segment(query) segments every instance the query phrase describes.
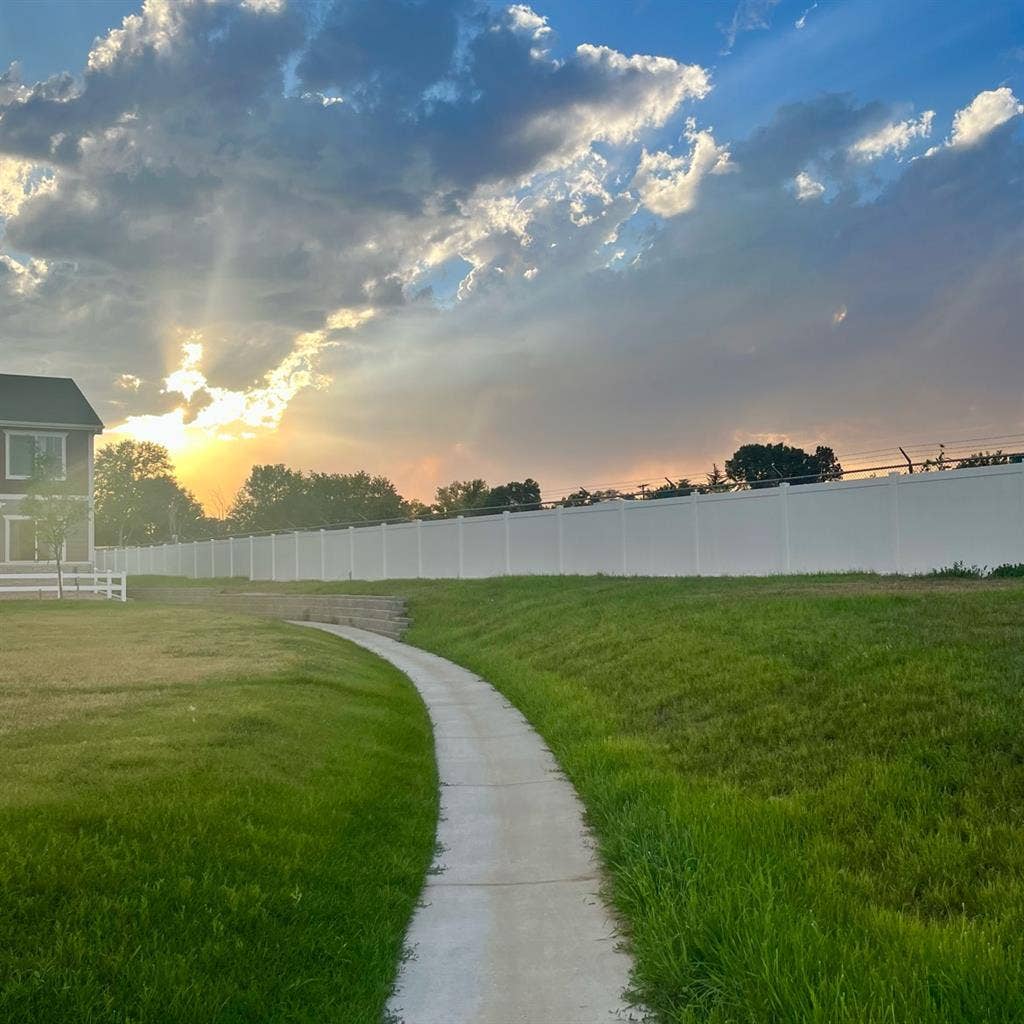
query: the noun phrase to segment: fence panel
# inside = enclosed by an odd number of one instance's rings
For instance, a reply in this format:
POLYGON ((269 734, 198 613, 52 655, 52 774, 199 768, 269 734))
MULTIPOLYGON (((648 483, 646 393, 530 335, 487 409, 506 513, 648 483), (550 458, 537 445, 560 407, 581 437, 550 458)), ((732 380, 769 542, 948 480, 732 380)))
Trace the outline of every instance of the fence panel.
POLYGON ((97 549, 96 566, 116 572, 169 574, 207 578, 231 574, 256 580, 426 578, 482 577, 504 574, 754 575, 855 570, 921 572, 957 561, 987 566, 1024 561, 1024 463, 1001 466, 802 485, 647 501, 612 501, 594 506, 276 535, 139 548, 97 549))

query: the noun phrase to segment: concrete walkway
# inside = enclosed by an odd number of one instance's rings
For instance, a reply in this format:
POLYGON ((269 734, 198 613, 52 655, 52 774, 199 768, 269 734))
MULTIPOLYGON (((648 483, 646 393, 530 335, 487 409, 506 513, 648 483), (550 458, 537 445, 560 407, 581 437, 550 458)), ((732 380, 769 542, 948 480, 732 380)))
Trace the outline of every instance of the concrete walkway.
POLYGON ((576 794, 560 772, 553 757, 521 714, 487 683, 453 663, 400 642, 352 627, 304 622, 352 641, 388 660, 409 677, 421 693, 432 720, 441 785, 440 853, 434 873, 430 875, 406 939, 413 957, 403 964, 389 1009, 403 1024, 592 1024, 643 1019, 621 1000, 629 980, 630 960, 619 948, 614 926, 597 894, 601 881, 576 794))

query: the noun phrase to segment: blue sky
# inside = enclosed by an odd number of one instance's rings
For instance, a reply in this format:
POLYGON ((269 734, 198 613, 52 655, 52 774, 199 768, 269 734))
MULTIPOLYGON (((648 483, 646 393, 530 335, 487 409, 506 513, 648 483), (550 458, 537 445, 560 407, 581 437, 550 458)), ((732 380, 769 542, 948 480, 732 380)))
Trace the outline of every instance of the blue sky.
POLYGON ((421 498, 452 477, 539 478, 547 487, 700 472, 751 437, 831 444, 851 452, 900 442, 1024 432, 1019 327, 1024 279, 1024 8, 1018 3, 744 0, 726 2, 538 0, 532 5, 460 0, 360 0, 104 3, 0 3, 0 167, 0 370, 75 373, 118 433, 164 440, 202 496, 233 487, 252 461, 384 472, 421 498))

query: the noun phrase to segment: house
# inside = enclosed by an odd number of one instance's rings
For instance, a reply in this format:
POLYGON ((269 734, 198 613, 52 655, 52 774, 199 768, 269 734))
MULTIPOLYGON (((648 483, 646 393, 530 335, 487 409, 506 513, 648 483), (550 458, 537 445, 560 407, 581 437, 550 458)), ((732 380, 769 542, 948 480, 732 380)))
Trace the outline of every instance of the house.
MULTIPOLYGON (((0 548, 0 569, 15 570, 47 559, 47 552, 39 550, 32 521, 18 512, 37 453, 49 456, 60 466, 72 492, 93 501, 93 481, 94 439, 103 429, 103 424, 74 381, 68 378, 61 378, 0 374, 0 548)), ((69 563, 90 564, 94 562, 94 523, 91 513, 68 539, 65 557, 69 563)))

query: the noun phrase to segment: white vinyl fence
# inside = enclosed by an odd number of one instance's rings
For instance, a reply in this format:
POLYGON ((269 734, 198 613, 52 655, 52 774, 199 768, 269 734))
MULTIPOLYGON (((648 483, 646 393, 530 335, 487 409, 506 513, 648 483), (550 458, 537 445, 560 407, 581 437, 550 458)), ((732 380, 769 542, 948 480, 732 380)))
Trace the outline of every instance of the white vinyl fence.
POLYGON ((475 578, 504 575, 583 574, 670 576, 765 575, 860 570, 893 573, 923 572, 959 561, 985 566, 1024 561, 1024 463, 999 466, 801 485, 643 501, 620 500, 580 507, 259 536, 97 551, 98 565, 120 572, 205 578, 241 577, 253 580, 370 580, 412 578, 475 578))
POLYGON ((62 573, 59 582, 57 573, 17 573, 0 576, 0 583, 6 581, 6 585, 0 585, 0 594, 13 594, 29 598, 36 594, 58 594, 62 589, 66 598, 89 594, 123 602, 127 601, 127 574, 105 569, 97 572, 81 573, 62 573))

